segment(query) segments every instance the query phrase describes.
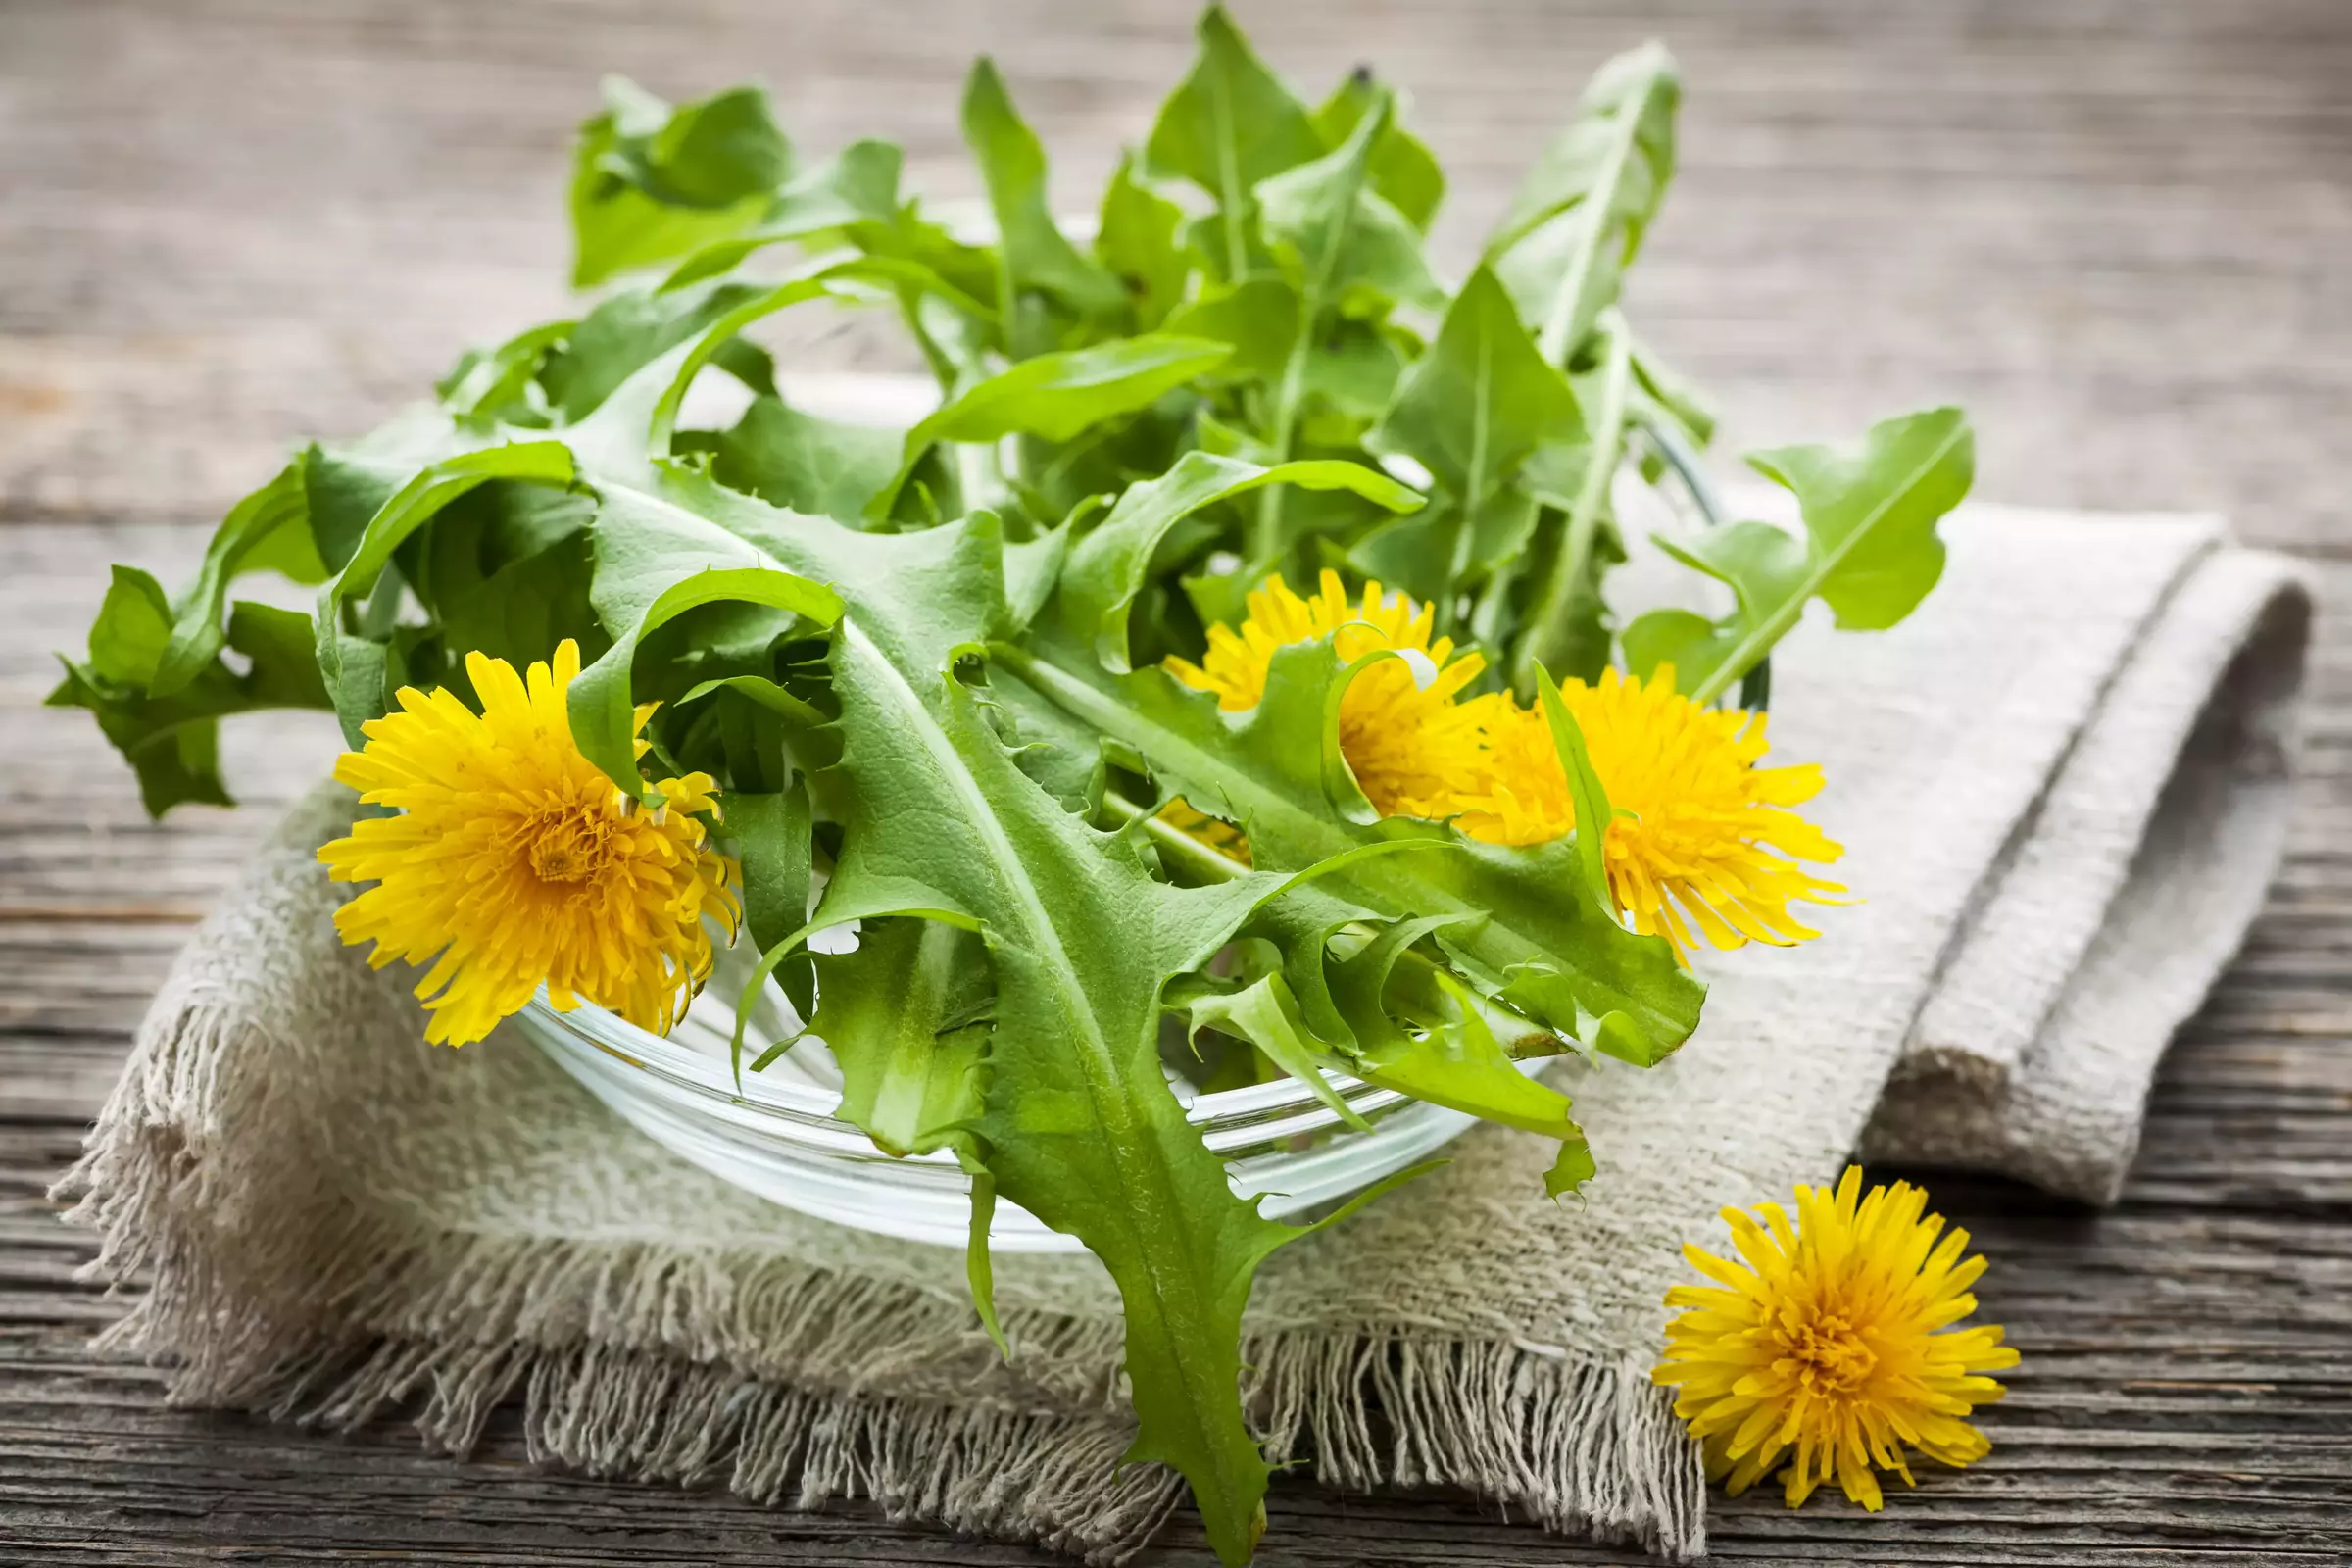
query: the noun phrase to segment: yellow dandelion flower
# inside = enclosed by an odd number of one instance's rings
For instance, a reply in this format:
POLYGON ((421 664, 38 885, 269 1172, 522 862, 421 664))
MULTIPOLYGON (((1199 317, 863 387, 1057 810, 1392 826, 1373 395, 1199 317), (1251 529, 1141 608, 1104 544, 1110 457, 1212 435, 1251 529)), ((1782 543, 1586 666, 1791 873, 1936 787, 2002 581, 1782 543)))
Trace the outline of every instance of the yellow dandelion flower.
POLYGON ((1346 663, 1380 650, 1398 650, 1402 658, 1381 661, 1354 676, 1343 698, 1338 721, 1342 753, 1370 803, 1384 815, 1446 816, 1453 797, 1478 778, 1479 718, 1487 700, 1457 703, 1454 698, 1485 669, 1485 660, 1473 650, 1455 658, 1452 640, 1434 636, 1434 611, 1403 594, 1384 595, 1380 583, 1367 583, 1359 602, 1351 604, 1337 573, 1326 569, 1313 599, 1301 599, 1277 575, 1248 597, 1249 615, 1240 627, 1213 626, 1200 663, 1169 658, 1165 667, 1193 688, 1216 693, 1224 711, 1246 711, 1261 702, 1276 650, 1335 633, 1335 653, 1346 663))
POLYGON ((504 662, 473 653, 466 666, 483 707, 478 715, 448 690, 398 692, 399 710, 365 724, 366 746, 339 759, 334 777, 400 815, 359 820, 350 834, 318 851, 335 880, 375 882, 337 911, 336 926, 346 944, 375 943, 370 964, 431 963, 416 991, 432 1012, 426 1039, 458 1045, 474 1041, 526 1004, 542 981, 559 1010, 589 1001, 658 1033, 670 1028, 712 964, 712 945, 704 917, 714 916, 730 938, 740 913, 734 862, 714 850, 695 813, 715 810, 713 780, 700 772, 659 783, 665 805, 651 811, 629 798, 580 753, 570 733, 564 690, 581 668, 577 645, 568 640, 523 677, 504 662))
POLYGON ((1742 1210, 1724 1210, 1745 1266, 1686 1246, 1684 1257, 1718 1286, 1675 1286, 1664 1302, 1684 1309, 1669 1327, 1666 1353, 1652 1380, 1680 1389, 1675 1411, 1702 1444, 1707 1472, 1737 1495, 1789 1456, 1782 1475, 1788 1506, 1797 1506, 1819 1486, 1835 1480, 1850 1499, 1875 1512, 1884 1500, 1874 1468, 1891 1471, 1912 1486, 1904 1446, 1949 1466, 1965 1466, 1989 1451, 1989 1439, 1963 1418, 2006 1392, 1989 1373, 2018 1364, 1998 1326, 1950 1327, 1976 1309, 1970 1288, 1985 1267, 1982 1255, 1962 1260, 1970 1239, 1962 1229, 1941 1237, 1942 1217, 1923 1214, 1926 1194, 1904 1182, 1862 1193, 1859 1167, 1848 1167, 1836 1190, 1798 1186, 1795 1225, 1776 1202, 1757 1205, 1763 1223, 1742 1210))
MULTIPOLYGON (((1570 679, 1560 688, 1564 704, 1577 721, 1614 815, 1605 839, 1608 882, 1617 906, 1643 934, 1664 934, 1687 962, 1693 927, 1718 948, 1736 948, 1750 940, 1785 946, 1819 934, 1789 913, 1790 902, 1834 903, 1844 888, 1809 874, 1797 861, 1834 861, 1842 849, 1791 810, 1823 787, 1819 766, 1758 767, 1768 748, 1765 714, 1706 709, 1675 692, 1672 666, 1661 666, 1647 682, 1606 670, 1596 686, 1570 679)), ((1541 843, 1571 831, 1573 811, 1553 738, 1543 712, 1503 704, 1484 710, 1489 779, 1461 797, 1457 825, 1474 837, 1504 844, 1541 843)))

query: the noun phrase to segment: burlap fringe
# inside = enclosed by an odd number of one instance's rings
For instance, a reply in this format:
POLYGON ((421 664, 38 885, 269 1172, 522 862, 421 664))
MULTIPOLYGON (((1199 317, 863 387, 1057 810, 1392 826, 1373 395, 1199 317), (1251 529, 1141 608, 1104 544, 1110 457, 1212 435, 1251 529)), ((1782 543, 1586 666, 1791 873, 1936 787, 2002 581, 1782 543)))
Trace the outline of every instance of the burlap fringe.
MULTIPOLYGON (((1004 1373, 965 1305, 772 1257, 727 1257, 641 1243, 508 1239, 401 1228, 318 1184, 312 1192, 256 1194, 236 1180, 236 1129, 215 1118, 267 1085, 225 1095, 220 1077, 267 1054, 226 1050, 227 1038, 258 1023, 201 982, 175 979, 150 1011, 128 1067, 58 1194, 103 1241, 88 1276, 147 1289, 105 1347, 172 1362, 174 1402, 239 1408, 342 1431, 407 1409, 429 1447, 465 1456, 500 1403, 520 1393, 530 1455, 598 1476, 727 1487, 747 1499, 812 1510, 835 1498, 871 1497, 889 1513, 1117 1564, 1141 1549, 1182 1496, 1181 1480, 1159 1465, 1119 1465, 1131 1432, 1114 1376, 955 1404, 922 1404, 869 1391, 907 1366, 904 1345, 947 1346, 970 1362, 975 1390, 1004 1373), (347 1261, 340 1278, 318 1272, 321 1256, 347 1261)), ((1629 1544, 1680 1560, 1704 1552, 1704 1485, 1695 1450, 1641 1366, 1583 1363, 1544 1347, 1420 1337, 1403 1327, 1377 1333, 1283 1330, 1251 1337, 1250 1409, 1270 1456, 1339 1488, 1454 1486, 1499 1500, 1548 1528, 1629 1544)), ((1032 1315, 1007 1320, 1019 1364, 1115 1366, 1117 1324, 1032 1315)))

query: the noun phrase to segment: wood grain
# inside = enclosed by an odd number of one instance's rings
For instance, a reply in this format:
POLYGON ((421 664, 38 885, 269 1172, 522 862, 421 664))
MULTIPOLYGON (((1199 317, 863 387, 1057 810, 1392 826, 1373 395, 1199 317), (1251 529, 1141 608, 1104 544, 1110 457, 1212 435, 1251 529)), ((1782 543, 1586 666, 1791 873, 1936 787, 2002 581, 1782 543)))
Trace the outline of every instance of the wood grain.
MULTIPOLYGON (((1996 1182, 1936 1179, 1936 1200, 1996 1260, 1982 1296, 2026 1353, 1985 1463, 1863 1515, 1831 1498, 1791 1514, 1757 1496, 1717 1508, 1711 1535, 1723 1560, 1983 1564, 2334 1563, 2352 1558, 2352 640, 2339 456, 2352 403, 2352 14, 2338 1, 1667 0, 1294 2, 1241 8, 1266 54, 1310 87, 1368 58, 1400 82, 1455 179, 1440 249, 1458 265, 1594 61, 1651 31, 1678 50, 1690 80, 1682 178, 1633 291, 1644 328, 1721 396, 1734 442, 1824 434, 1901 405, 1957 396, 1983 430, 1981 492, 2002 500, 2227 510, 2251 537, 2317 557, 2325 601, 2308 765, 2287 865, 2240 959, 2167 1061, 2124 1203, 2096 1216, 1996 1182)), ((420 390, 460 347, 560 310, 564 141, 609 69, 678 96, 763 74, 807 149, 868 133, 903 137, 919 186, 967 196, 951 106, 967 56, 993 49, 1056 154, 1057 188, 1078 201, 1184 65, 1190 6, 1143 0, 649 5, 618 0, 14 0, 0 11, 0 1562, 177 1565, 371 1560, 470 1564, 1033 1563, 1035 1555, 844 1509, 809 1517, 751 1508, 715 1493, 611 1485, 533 1469, 510 1420, 465 1464, 421 1454, 398 1429, 339 1440, 162 1405, 158 1374, 94 1356, 88 1338, 122 1306, 72 1279, 89 1241, 57 1225, 43 1191, 66 1163, 184 928, 334 747, 324 722, 253 720, 230 732, 230 781, 256 809, 145 822, 129 781, 80 715, 36 706, 117 559, 181 577, 207 521, 299 440, 359 430, 420 390)), ((1450 1496, 1343 1497, 1289 1481, 1273 1496, 1270 1565, 1623 1562, 1450 1496)), ((854 322, 777 339, 796 365, 872 366, 876 339, 854 322)), ((1206 1563, 1199 1534, 1180 1524, 1149 1562, 1206 1563)))

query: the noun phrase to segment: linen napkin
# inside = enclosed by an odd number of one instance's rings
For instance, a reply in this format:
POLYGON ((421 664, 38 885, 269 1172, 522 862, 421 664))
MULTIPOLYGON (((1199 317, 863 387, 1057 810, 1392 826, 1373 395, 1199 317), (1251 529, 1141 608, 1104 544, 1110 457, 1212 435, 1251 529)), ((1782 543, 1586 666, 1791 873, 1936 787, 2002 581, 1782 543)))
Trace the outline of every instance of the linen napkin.
MULTIPOLYGON (((1722 1243, 1719 1213, 1829 1178, 1851 1152, 1987 1165, 2097 1200, 2121 1180, 2157 1054, 2242 935, 2277 857, 2309 597, 2288 562, 2229 547, 2216 521, 1969 508, 1949 521, 1946 580, 1909 623, 1867 638, 1805 625, 1776 655, 1774 760, 1820 761, 1831 783, 1807 811, 1848 850, 1837 871, 1864 902, 1823 915, 1824 936, 1797 949, 1699 955, 1713 987, 1700 1032, 1660 1068, 1564 1066, 1602 1171, 1580 1202, 1542 1197, 1550 1144, 1492 1127, 1459 1138, 1447 1167, 1276 1255, 1259 1277, 1248 1325, 1251 1414, 1269 1448, 1341 1487, 1433 1483, 1476 1490, 1542 1523, 1686 1557, 1704 1549, 1705 1490, 1695 1451, 1649 1380, 1684 1242, 1722 1243)), ((806 1507, 860 1494, 901 1514, 1115 1561, 1139 1547, 1182 1494, 1157 1466, 1115 1467, 1127 1440, 1115 1296, 1088 1257, 1001 1256, 997 1292, 1013 1353, 1002 1360, 972 1318, 956 1251, 853 1233, 762 1202, 640 1139, 510 1029, 458 1053, 425 1046, 406 975, 373 973, 330 929, 339 897, 311 857, 350 819, 351 797, 329 785, 303 802, 184 951, 64 1192, 104 1240, 94 1272, 148 1284, 112 1344, 174 1361, 172 1396, 343 1427, 405 1410, 430 1445, 464 1453, 499 1402, 519 1394, 534 1454, 604 1476, 725 1483, 749 1497, 806 1507)))

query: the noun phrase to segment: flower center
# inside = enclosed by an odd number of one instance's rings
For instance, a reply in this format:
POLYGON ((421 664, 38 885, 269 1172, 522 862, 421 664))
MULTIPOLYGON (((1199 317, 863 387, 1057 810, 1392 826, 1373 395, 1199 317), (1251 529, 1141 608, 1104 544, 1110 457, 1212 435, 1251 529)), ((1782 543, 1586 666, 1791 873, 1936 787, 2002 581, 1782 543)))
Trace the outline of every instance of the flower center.
POLYGON ((583 807, 539 814, 527 827, 525 855, 532 873, 545 884, 577 884, 597 876, 610 862, 610 824, 583 807))
POLYGON ((1828 1312, 1788 1327, 1783 1334, 1783 1347, 1808 1393, 1847 1395, 1859 1389, 1874 1371, 1878 1358, 1843 1316, 1828 1312))

